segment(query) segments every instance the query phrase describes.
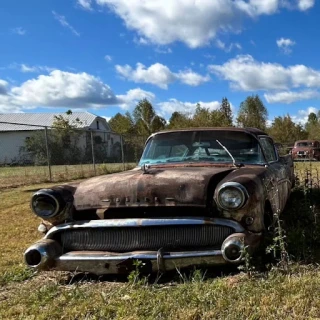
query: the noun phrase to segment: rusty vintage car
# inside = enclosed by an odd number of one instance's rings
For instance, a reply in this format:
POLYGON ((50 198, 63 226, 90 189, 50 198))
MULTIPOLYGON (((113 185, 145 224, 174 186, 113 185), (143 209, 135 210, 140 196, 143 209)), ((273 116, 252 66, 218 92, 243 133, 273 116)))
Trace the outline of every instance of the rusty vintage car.
POLYGON ((89 272, 96 274, 113 274, 130 272, 135 265, 134 261, 140 260, 149 271, 164 271, 184 267, 206 265, 240 264, 247 249, 251 254, 258 247, 266 231, 273 224, 273 213, 282 211, 290 194, 294 179, 292 156, 279 157, 271 138, 258 129, 222 128, 199 128, 167 131, 152 134, 146 141, 145 148, 138 166, 130 171, 91 178, 77 184, 66 184, 38 191, 32 196, 31 205, 33 212, 43 220, 39 227, 45 234, 44 238, 27 249, 24 256, 27 266, 42 270, 59 270, 89 272))
POLYGON ((314 160, 319 161, 320 159, 320 142, 316 140, 300 140, 295 142, 293 149, 291 151, 292 156, 294 160, 314 160))

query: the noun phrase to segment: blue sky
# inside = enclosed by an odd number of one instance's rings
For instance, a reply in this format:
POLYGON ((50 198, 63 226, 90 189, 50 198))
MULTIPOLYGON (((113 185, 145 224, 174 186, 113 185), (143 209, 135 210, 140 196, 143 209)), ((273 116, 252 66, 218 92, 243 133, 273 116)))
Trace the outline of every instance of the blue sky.
POLYGON ((0 112, 61 112, 68 109, 89 111, 109 118, 117 112, 131 111, 139 100, 145 97, 151 100, 157 111, 167 119, 173 111, 193 112, 197 101, 207 108, 216 109, 223 97, 228 97, 236 113, 241 102, 250 94, 259 94, 268 108, 270 120, 288 113, 298 122, 305 122, 309 111, 318 111, 320 94, 320 43, 318 39, 320 4, 315 0, 142 0, 1 0, 0 5, 0 39, 2 44, 0 52, 0 112))

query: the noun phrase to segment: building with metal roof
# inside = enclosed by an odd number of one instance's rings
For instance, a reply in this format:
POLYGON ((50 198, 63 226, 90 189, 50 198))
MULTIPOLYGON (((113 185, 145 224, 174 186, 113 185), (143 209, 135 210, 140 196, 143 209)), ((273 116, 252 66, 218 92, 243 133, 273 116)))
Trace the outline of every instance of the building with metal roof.
POLYGON ((88 112, 73 112, 69 114, 65 113, 22 113, 0 114, 0 165, 13 164, 36 163, 31 158, 33 156, 22 151, 26 149, 26 140, 36 134, 41 134, 42 130, 44 138, 46 128, 50 139, 50 134, 53 133, 56 116, 63 116, 64 119, 69 120, 69 123, 74 125, 75 129, 82 131, 79 138, 77 135, 77 143, 84 153, 88 151, 91 147, 92 140, 90 132, 94 132, 95 143, 99 143, 99 150, 105 150, 105 158, 119 157, 119 146, 121 142, 121 136, 112 132, 105 118, 93 114, 88 112))
POLYGON ((81 129, 90 129, 88 128, 99 130, 99 124, 101 123, 104 130, 111 131, 109 126, 105 118, 98 116, 88 112, 72 112, 71 114, 63 113, 16 113, 0 114, 0 131, 26 131, 43 130, 43 127, 52 127, 57 116, 63 116, 63 118, 68 119, 70 124, 74 124, 75 127, 81 129))

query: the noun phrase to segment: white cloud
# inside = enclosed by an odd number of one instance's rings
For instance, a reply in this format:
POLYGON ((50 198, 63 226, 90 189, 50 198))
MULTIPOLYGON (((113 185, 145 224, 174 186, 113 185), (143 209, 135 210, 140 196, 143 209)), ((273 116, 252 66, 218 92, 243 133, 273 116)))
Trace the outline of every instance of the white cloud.
MULTIPOLYGON (((168 1, 158 0, 147 1, 137 0, 95 0, 98 5, 106 6, 122 19, 123 19, 128 29, 136 30, 142 42, 149 42, 164 45, 178 41, 183 43, 192 48, 203 46, 208 44, 216 37, 219 32, 237 32, 241 30, 241 23, 244 18, 255 18, 261 15, 269 15, 277 13, 282 7, 286 7, 288 1, 284 0, 185 0, 172 0, 168 1)), ((313 6, 315 0, 298 0, 292 9, 303 11, 313 6)))
POLYGON ((314 113, 317 114, 319 110, 320 109, 318 109, 314 107, 308 107, 307 109, 303 110, 299 110, 297 115, 295 115, 291 116, 292 120, 293 121, 298 124, 300 124, 299 123, 304 125, 308 121, 308 117, 310 113, 314 113))
POLYGON ((73 26, 68 23, 65 17, 65 16, 57 14, 55 11, 52 11, 52 13, 54 17, 63 27, 67 28, 75 35, 79 37, 80 35, 80 34, 73 26))
POLYGON ((22 112, 21 106, 14 104, 9 96, 4 95, 0 95, 0 113, 17 113, 22 112))
POLYGON ((216 46, 220 49, 226 52, 230 52, 235 48, 239 50, 243 49, 242 48, 242 46, 238 43, 231 43, 228 45, 222 41, 218 39, 216 42, 216 46))
POLYGON ((108 122, 108 120, 109 122, 112 117, 102 116, 101 116, 103 118, 108 122))
POLYGON ((123 77, 128 80, 133 81, 137 83, 149 83, 157 86, 163 89, 167 89, 168 85, 176 81, 192 86, 197 86, 201 84, 210 80, 210 76, 203 76, 189 69, 181 70, 176 73, 172 72, 168 67, 160 63, 156 63, 147 68, 141 63, 137 63, 135 70, 129 65, 120 66, 122 65, 116 65, 116 71, 123 77))
POLYGON ((320 72, 311 68, 301 65, 297 65, 286 67, 276 63, 269 63, 259 62, 249 55, 239 55, 234 58, 221 65, 209 65, 208 70, 225 80, 230 81, 231 87, 237 89, 245 91, 268 90, 286 90, 292 87, 297 88, 302 87, 313 88, 320 87, 320 72))
POLYGON ((220 107, 221 103, 221 102, 217 101, 203 102, 202 101, 191 103, 193 102, 183 102, 176 99, 169 99, 171 100, 165 102, 159 103, 157 104, 159 112, 162 116, 169 116, 175 111, 189 114, 190 113, 194 113, 196 108, 197 103, 199 103, 202 107, 207 108, 211 110, 216 110, 220 107))
POLYGON ((174 74, 177 80, 179 80, 181 83, 186 84, 190 86, 198 86, 202 84, 203 83, 210 81, 210 77, 208 75, 204 76, 192 71, 191 69, 185 69, 187 70, 178 71, 180 72, 174 74))
POLYGON ((315 5, 315 0, 298 0, 298 6, 301 11, 305 11, 311 8, 315 5))
POLYGON ((277 45, 282 52, 286 54, 290 54, 292 51, 292 47, 296 44, 295 41, 294 41, 290 39, 281 38, 276 41, 277 45))
POLYGON ((175 81, 175 77, 168 67, 163 65, 159 63, 152 64, 148 69, 141 63, 137 63, 135 71, 131 66, 127 65, 122 66, 120 65, 116 65, 116 71, 123 77, 129 80, 139 83, 150 83, 158 86, 166 90, 169 84, 175 81))
POLYGON ((24 28, 20 27, 15 27, 17 28, 13 28, 12 31, 11 29, 12 33, 23 36, 24 35, 26 34, 26 30, 24 28))
POLYGON ((92 9, 91 4, 92 6, 92 0, 77 0, 78 5, 82 8, 86 10, 87 10, 91 11, 92 9))
POLYGON ((54 70, 48 75, 41 75, 36 78, 27 81, 18 86, 10 88, 8 83, 4 80, 0 80, 0 112, 18 112, 25 109, 40 107, 66 107, 74 109, 77 108, 102 108, 110 105, 119 106, 124 109, 129 109, 135 105, 141 99, 146 98, 152 101, 155 97, 153 93, 138 88, 130 90, 122 95, 115 95, 111 88, 100 79, 92 75, 85 73, 72 73, 59 70, 54 70))
POLYGON ((8 86, 8 82, 4 80, 0 79, 0 95, 5 95, 7 94, 8 86))
POLYGON ((21 112, 21 110, 20 106, 14 103, 10 94, 9 89, 9 84, 7 81, 0 79, 0 113, 10 113, 21 112))
POLYGON ((125 95, 117 95, 117 97, 118 103, 120 107, 127 110, 131 108, 136 105, 139 101, 145 98, 149 100, 149 101, 153 101, 155 99, 155 95, 151 92, 143 90, 139 88, 135 88, 137 89, 132 89, 128 91, 125 95))
POLYGON ((38 78, 29 80, 25 82, 19 87, 15 87, 11 90, 16 101, 23 106, 47 106, 60 107, 64 106, 77 107, 99 107, 106 105, 115 104, 117 100, 114 94, 108 85, 104 84, 100 79, 86 73, 71 73, 58 70, 54 70, 48 75, 40 75, 38 78))
POLYGON ((105 55, 104 59, 109 62, 113 61, 112 60, 112 57, 109 55, 105 55))
POLYGON ((21 64, 20 67, 20 71, 26 73, 35 73, 46 72, 50 72, 54 70, 54 68, 52 68, 45 66, 30 66, 25 64, 21 64))
POLYGON ((254 18, 260 15, 270 15, 275 13, 280 9, 281 5, 281 1, 277 0, 249 0, 248 2, 242 1, 236 1, 236 3, 240 9, 248 15, 254 18))
POLYGON ((171 54, 172 52, 171 48, 165 48, 157 47, 156 49, 155 47, 155 52, 161 54, 171 54))
POLYGON ((306 90, 304 91, 285 91, 281 92, 269 93, 264 94, 264 96, 268 103, 283 103, 288 104, 299 101, 312 99, 319 98, 320 96, 320 92, 313 90, 306 90))

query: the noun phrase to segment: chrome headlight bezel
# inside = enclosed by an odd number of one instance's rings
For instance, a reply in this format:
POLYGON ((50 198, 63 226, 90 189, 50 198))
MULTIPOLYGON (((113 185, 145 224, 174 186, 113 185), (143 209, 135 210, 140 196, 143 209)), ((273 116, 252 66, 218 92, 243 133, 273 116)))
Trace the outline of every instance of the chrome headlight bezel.
POLYGON ((60 213, 64 206, 64 202, 60 194, 55 191, 51 189, 42 189, 33 194, 33 195, 31 199, 31 203, 30 203, 32 211, 39 217, 43 219, 48 219, 52 218, 56 216, 60 213), (37 199, 39 202, 39 198, 43 203, 47 198, 47 202, 51 204, 53 208, 52 209, 50 213, 44 213, 41 209, 37 208, 36 203, 37 199))
POLYGON ((243 185, 237 182, 226 182, 220 186, 218 190, 216 200, 217 198, 217 203, 219 207, 225 210, 230 211, 238 210, 244 206, 247 201, 249 197, 247 190, 243 185), (239 193, 241 196, 240 202, 238 206, 236 207, 231 207, 224 205, 222 201, 221 200, 221 195, 225 192, 231 189, 236 189, 239 193))

